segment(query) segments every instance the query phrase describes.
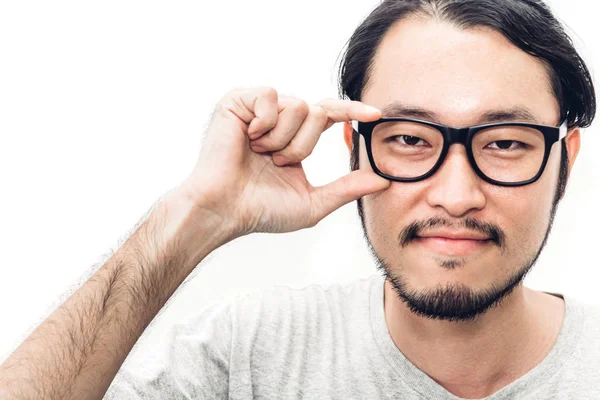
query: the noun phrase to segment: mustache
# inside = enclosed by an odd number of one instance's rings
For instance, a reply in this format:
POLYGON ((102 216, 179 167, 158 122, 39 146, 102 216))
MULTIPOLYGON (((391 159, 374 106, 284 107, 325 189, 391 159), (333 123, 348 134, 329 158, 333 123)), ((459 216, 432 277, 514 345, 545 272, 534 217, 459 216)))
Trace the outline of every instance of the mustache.
POLYGON ((399 235, 399 242, 403 248, 422 234, 425 230, 440 227, 461 228, 479 233, 489 237, 492 242, 501 248, 504 248, 506 241, 506 236, 503 230, 497 225, 476 220, 475 218, 469 217, 459 222, 453 222, 448 219, 439 217, 435 217, 424 220, 412 222, 403 229, 399 235))

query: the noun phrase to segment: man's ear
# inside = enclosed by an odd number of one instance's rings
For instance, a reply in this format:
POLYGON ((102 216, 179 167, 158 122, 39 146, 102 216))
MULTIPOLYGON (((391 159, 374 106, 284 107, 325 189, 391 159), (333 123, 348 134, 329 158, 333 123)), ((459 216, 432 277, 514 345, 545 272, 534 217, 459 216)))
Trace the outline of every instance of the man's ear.
POLYGON ((353 147, 352 142, 352 137, 353 129, 350 123, 349 122, 345 122, 343 126, 344 132, 344 140, 349 151, 350 152, 352 152, 353 147))
POLYGON ((580 149, 581 141, 581 134, 580 129, 581 128, 577 127, 567 134, 567 136, 565 140, 566 146, 568 153, 569 162, 568 169, 568 176, 570 175, 571 171, 580 149))

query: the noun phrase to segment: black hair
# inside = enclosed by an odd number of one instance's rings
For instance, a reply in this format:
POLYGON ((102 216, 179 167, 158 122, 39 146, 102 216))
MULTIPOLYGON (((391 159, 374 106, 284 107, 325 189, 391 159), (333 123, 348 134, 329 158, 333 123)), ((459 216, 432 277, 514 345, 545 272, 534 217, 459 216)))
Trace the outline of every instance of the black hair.
MULTIPOLYGON (((570 37, 547 5, 542 0, 385 0, 375 8, 357 28, 347 43, 339 70, 339 94, 341 98, 360 101, 363 93, 368 84, 376 51, 387 31, 397 22, 405 17, 421 15, 452 23, 463 29, 482 27, 490 28, 502 34, 517 47, 542 61, 548 70, 551 86, 560 108, 560 122, 567 120, 569 128, 576 127, 588 127, 593 121, 596 111, 596 98, 593 82, 587 66, 576 50, 570 37)), ((563 142, 561 154, 561 170, 555 198, 555 206, 562 197, 566 186, 568 166, 568 154, 563 142)), ((351 170, 358 169, 359 133, 353 132, 353 149, 351 155, 351 170)), ((359 198, 359 214, 362 214, 361 202, 359 198)))

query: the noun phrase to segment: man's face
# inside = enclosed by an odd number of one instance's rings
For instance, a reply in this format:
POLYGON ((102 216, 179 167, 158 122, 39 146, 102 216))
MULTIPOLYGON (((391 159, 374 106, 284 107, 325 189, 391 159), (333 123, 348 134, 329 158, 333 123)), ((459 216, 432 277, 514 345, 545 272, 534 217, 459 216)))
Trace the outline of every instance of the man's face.
MULTIPOLYGON (((463 145, 452 145, 443 166, 431 177, 423 181, 411 183, 394 182, 386 191, 363 198, 364 224, 371 247, 395 290, 414 312, 426 317, 450 320, 469 320, 494 306, 519 283, 535 261, 549 230, 552 207, 558 179, 560 160, 560 143, 555 143, 543 176, 535 183, 520 187, 500 187, 482 181, 471 168, 463 145), (416 238, 408 230, 418 236, 439 231, 482 234, 486 228, 497 232, 503 240, 463 246, 457 242, 440 243, 416 238), (412 238, 403 245, 401 239, 412 238)), ((554 126, 559 125, 559 106, 552 91, 547 70, 540 61, 520 50, 499 33, 483 28, 464 30, 446 22, 422 19, 404 19, 394 26, 386 35, 378 49, 368 85, 363 92, 362 101, 381 109, 393 102, 399 102, 411 108, 424 109, 436 115, 438 123, 457 128, 482 124, 481 116, 492 111, 509 111, 516 108, 527 108, 536 118, 535 123, 554 126)), ((361 135, 359 162, 360 168, 371 168, 366 153, 364 140, 361 135)))

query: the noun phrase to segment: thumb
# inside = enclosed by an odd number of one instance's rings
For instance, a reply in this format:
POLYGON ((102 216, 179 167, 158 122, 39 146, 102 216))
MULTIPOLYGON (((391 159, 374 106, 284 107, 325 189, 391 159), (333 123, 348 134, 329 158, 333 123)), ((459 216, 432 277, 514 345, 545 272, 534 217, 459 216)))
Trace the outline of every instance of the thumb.
POLYGON ((316 187, 313 193, 314 198, 314 202, 318 207, 316 213, 319 221, 340 207, 348 203, 364 196, 370 194, 386 189, 391 185, 391 181, 376 175, 372 170, 360 169, 352 172, 324 186, 316 187))

